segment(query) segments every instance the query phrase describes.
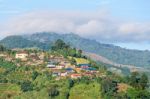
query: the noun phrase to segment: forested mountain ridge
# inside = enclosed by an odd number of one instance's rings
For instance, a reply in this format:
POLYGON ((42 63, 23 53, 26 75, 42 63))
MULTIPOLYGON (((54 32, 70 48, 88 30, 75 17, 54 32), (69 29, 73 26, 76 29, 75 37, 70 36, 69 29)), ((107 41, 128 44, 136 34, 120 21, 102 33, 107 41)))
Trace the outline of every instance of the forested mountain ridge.
POLYGON ((119 64, 135 65, 136 66, 149 67, 150 61, 150 51, 149 51, 131 50, 119 47, 120 46, 116 46, 109 44, 104 44, 97 42, 97 41, 84 38, 72 33, 68 34, 61 34, 45 32, 43 34, 43 32, 41 33, 35 33, 35 34, 19 36, 21 41, 22 40, 23 40, 22 43, 21 43, 15 40, 17 39, 15 38, 19 39, 15 36, 10 36, 14 39, 10 39, 10 37, 7 37, 2 40, 1 39, 1 43, 7 46, 8 47, 12 48, 19 47, 23 48, 28 47, 32 47, 33 44, 35 46, 33 47, 38 47, 44 49, 48 49, 52 43, 53 44, 57 39, 61 39, 63 40, 67 43, 68 43, 72 46, 87 52, 89 52, 97 54, 107 58, 108 59, 119 64), (25 42, 25 46, 24 44, 23 42, 25 42), (19 46, 14 46, 17 45, 19 46), (23 47, 22 45, 23 43, 23 47))
POLYGON ((0 43, 8 48, 12 49, 13 48, 29 48, 34 47, 42 49, 46 49, 49 48, 50 45, 48 45, 44 43, 36 41, 32 41, 22 37, 23 36, 9 36, 0 41, 0 43))

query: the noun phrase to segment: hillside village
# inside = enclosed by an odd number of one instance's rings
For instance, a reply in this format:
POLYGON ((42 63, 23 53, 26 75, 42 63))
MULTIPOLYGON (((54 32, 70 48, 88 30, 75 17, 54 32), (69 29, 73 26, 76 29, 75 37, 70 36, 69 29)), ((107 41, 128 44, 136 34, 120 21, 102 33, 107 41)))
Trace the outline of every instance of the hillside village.
POLYGON ((82 58, 71 57, 65 58, 61 55, 53 55, 55 54, 40 51, 34 52, 30 52, 29 50, 19 49, 12 49, 12 50, 14 53, 14 55, 9 55, 6 53, 0 54, 0 58, 1 57, 6 61, 12 62, 16 64, 18 66, 22 66, 23 63, 25 67, 26 66, 44 66, 46 67, 42 70, 50 70, 48 71, 52 72, 52 76, 53 76, 60 79, 65 77, 69 77, 74 79, 79 78, 81 78, 83 76, 87 76, 91 77, 96 76, 99 72, 100 71, 96 70, 97 69, 90 66, 90 61, 88 59, 82 58), (71 63, 71 59, 73 58, 75 62, 76 63, 71 63))
POLYGON ((73 48, 62 40, 58 39, 54 44, 51 49, 47 51, 39 49, 31 48, 21 49, 17 48, 13 49, 7 49, 1 46, 0 47, 0 99, 26 99, 27 97, 33 99, 33 98, 40 99, 50 99, 106 99, 110 99, 110 97, 114 97, 111 99, 137 99, 134 97, 147 97, 145 99, 149 99, 150 94, 147 90, 148 82, 147 76, 144 74, 141 75, 135 72, 130 76, 125 77, 109 71, 107 69, 104 65, 99 64, 92 60, 88 57, 82 54, 84 52, 79 49, 73 48), (135 83, 134 79, 138 80, 135 83))

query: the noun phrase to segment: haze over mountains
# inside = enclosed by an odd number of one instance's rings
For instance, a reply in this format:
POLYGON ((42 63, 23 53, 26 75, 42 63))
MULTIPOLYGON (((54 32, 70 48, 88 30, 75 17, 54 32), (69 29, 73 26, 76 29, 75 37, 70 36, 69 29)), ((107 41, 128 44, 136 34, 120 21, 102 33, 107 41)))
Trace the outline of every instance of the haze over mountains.
POLYGON ((84 38, 72 33, 70 34, 63 34, 44 32, 40 32, 42 33, 37 33, 29 35, 21 35, 15 36, 17 35, 11 36, 9 36, 0 41, 0 43, 5 45, 6 47, 11 48, 22 48, 35 47, 46 50, 50 48, 53 43, 58 39, 61 39, 68 43, 73 47, 75 47, 84 51, 97 54, 98 55, 100 55, 108 59, 109 60, 119 64, 133 65, 138 66, 145 67, 149 67, 150 61, 150 51, 131 50, 108 44, 104 44, 97 42, 97 41, 84 38))

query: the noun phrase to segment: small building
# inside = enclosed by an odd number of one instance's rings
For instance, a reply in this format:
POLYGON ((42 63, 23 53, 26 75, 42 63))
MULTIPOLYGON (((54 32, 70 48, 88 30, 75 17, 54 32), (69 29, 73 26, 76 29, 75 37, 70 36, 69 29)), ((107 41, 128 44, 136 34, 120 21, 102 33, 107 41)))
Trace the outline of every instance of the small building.
POLYGON ((43 53, 39 53, 38 58, 39 56, 40 60, 44 60, 45 54, 43 53))
POLYGON ((53 72, 52 75, 54 77, 56 77, 60 76, 60 73, 56 72, 53 72))
POLYGON ((67 76, 68 73, 66 72, 61 72, 60 76, 64 77, 67 76))
POLYGON ((66 68, 65 71, 66 69, 67 73, 71 73, 76 72, 72 69, 74 68, 66 68))
POLYGON ((55 67, 58 69, 62 69, 66 67, 63 65, 59 65, 55 67))
POLYGON ((74 67, 76 66, 73 66, 69 61, 63 60, 65 61, 61 61, 60 64, 61 65, 63 65, 67 68, 74 67))
POLYGON ((27 60, 28 54, 27 52, 23 51, 21 52, 17 52, 15 57, 16 59, 27 60))
POLYGON ((7 57, 7 55, 2 53, 0 53, 0 57, 7 57))
POLYGON ((81 74, 71 74, 71 78, 74 79, 81 78, 82 77, 81 74))
POLYGON ((54 63, 48 62, 48 63, 46 67, 51 68, 56 68, 56 65, 54 63))
POLYGON ((82 69, 89 72, 96 73, 97 72, 96 68, 95 68, 89 67, 91 68, 82 69))
POLYGON ((87 72, 83 74, 85 76, 92 77, 93 74, 91 72, 87 72))
POLYGON ((78 64, 79 67, 90 67, 90 64, 78 64))
POLYGON ((57 69, 53 69, 52 71, 52 75, 53 77, 57 77, 61 75, 61 71, 57 69))
POLYGON ((80 73, 82 69, 81 68, 77 68, 76 66, 75 71, 78 73, 80 73))
POLYGON ((82 69, 88 69, 90 67, 88 66, 81 66, 82 69))

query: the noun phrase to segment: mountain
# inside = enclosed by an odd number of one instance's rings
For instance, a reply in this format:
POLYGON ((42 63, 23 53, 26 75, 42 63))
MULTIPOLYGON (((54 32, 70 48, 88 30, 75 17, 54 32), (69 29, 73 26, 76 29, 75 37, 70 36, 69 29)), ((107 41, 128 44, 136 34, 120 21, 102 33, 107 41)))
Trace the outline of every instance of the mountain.
POLYGON ((57 39, 61 39, 65 41, 65 42, 70 44, 70 45, 79 49, 81 49, 87 52, 94 53, 98 55, 102 56, 108 59, 109 60, 119 64, 132 65, 140 66, 145 67, 149 67, 150 63, 150 51, 149 51, 131 50, 119 47, 120 46, 115 46, 111 44, 104 44, 97 42, 97 41, 84 38, 72 33, 68 34, 62 34, 43 32, 45 33, 36 33, 31 35, 27 35, 19 36, 19 41, 18 38, 15 36, 6 37, 6 38, 1 41, 1 43, 2 43, 8 47, 12 48, 17 47, 31 47, 35 46, 44 49, 48 49, 50 45, 54 43, 57 39), (20 45, 24 42, 26 42, 26 43, 22 45, 24 46, 20 45))
POLYGON ((29 48, 27 47, 31 48, 29 47, 35 47, 43 49, 45 49, 49 47, 47 44, 41 42, 33 41, 26 39, 21 36, 9 36, 0 41, 1 44, 6 46, 6 47, 11 49, 14 48, 29 48))

